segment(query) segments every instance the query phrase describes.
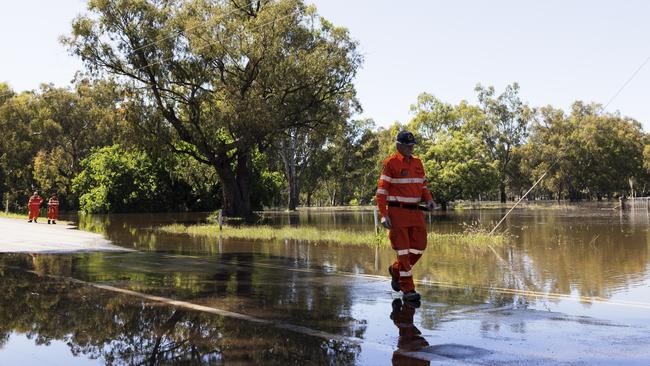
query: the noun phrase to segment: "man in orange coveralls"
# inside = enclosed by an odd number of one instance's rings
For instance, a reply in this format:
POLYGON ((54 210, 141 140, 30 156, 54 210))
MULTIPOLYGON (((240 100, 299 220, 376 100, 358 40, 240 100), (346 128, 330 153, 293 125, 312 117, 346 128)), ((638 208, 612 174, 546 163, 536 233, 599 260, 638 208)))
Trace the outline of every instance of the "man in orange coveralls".
POLYGON ((396 141, 397 152, 384 160, 382 172, 378 182, 378 189, 376 193, 376 199, 381 218, 382 225, 389 230, 389 237, 392 247, 397 253, 397 260, 388 268, 392 279, 391 284, 393 291, 402 291, 404 301, 416 302, 420 300, 420 294, 415 291, 412 275, 412 267, 418 261, 427 245, 427 232, 423 213, 419 209, 419 202, 425 201, 429 210, 435 208, 435 204, 430 193, 427 189, 424 169, 420 160, 412 155, 416 141, 414 135, 407 131, 401 131, 398 135, 396 141))
POLYGON ((36 223, 37 223, 37 219, 39 215, 40 210, 43 199, 39 196, 37 191, 36 190, 30 198, 28 203, 29 217, 28 222, 32 222, 32 220, 36 223))
POLYGON ((49 198, 48 203, 48 224, 53 223, 51 224, 56 224, 56 220, 58 219, 59 205, 59 201, 56 193, 53 193, 51 197, 49 198))

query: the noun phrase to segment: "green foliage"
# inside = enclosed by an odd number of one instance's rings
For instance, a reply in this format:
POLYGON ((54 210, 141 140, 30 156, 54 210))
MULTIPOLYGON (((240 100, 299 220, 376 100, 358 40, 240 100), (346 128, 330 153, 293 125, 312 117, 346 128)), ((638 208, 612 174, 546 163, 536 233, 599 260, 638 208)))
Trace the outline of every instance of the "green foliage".
POLYGON ((475 126, 493 159, 497 162, 497 169, 501 202, 506 202, 506 185, 510 178, 509 174, 513 156, 513 150, 522 145, 529 134, 528 126, 535 112, 522 102, 519 96, 519 87, 517 83, 507 86, 502 94, 496 96, 494 87, 485 88, 479 84, 475 89, 478 95, 478 100, 485 117, 475 126))
POLYGON ((490 153, 482 142, 481 135, 477 134, 475 125, 485 117, 481 110, 474 106, 470 106, 463 102, 456 106, 449 105, 428 94, 421 94, 418 98, 418 104, 411 107, 416 116, 407 127, 419 136, 418 152, 423 161, 429 182, 428 186, 435 200, 445 207, 447 203, 458 198, 474 199, 495 187, 497 175, 497 165, 494 160, 490 159, 490 153))
POLYGON ((378 151, 379 147, 377 135, 374 131, 374 122, 370 120, 354 120, 337 130, 334 135, 328 140, 317 158, 321 165, 314 164, 306 175, 306 181, 310 184, 314 184, 317 188, 308 188, 307 190, 314 193, 318 201, 322 202, 326 205, 347 205, 353 199, 360 204, 368 204, 374 198, 378 176, 380 171, 377 167, 378 151))
POLYGON ((37 188, 32 175, 32 160, 38 150, 37 133, 33 129, 31 123, 36 117, 36 112, 38 108, 38 98, 31 93, 22 93, 5 100, 0 106, 0 129, 3 133, 0 143, 0 177, 2 181, 0 185, 0 190, 3 194, 3 198, 16 203, 12 209, 18 209, 24 205, 33 190, 37 188))
POLYGON ((497 168, 495 163, 488 161, 484 147, 476 136, 457 131, 452 133, 438 135, 438 144, 432 145, 423 157, 426 171, 430 181, 429 188, 435 200, 442 204, 449 202, 458 198, 477 199, 481 194, 495 186, 497 182, 497 168))
POLYGON ((610 114, 602 114, 600 106, 595 104, 587 105, 581 102, 575 102, 572 107, 571 114, 566 117, 562 111, 547 107, 541 109, 539 122, 533 124, 533 131, 528 146, 524 147, 523 153, 525 157, 522 163, 524 170, 531 171, 533 176, 540 176, 555 163, 548 176, 542 183, 542 190, 557 198, 567 198, 574 200, 585 198, 599 198, 620 194, 629 194, 629 180, 640 181, 646 176, 643 167, 644 146, 643 141, 644 135, 638 122, 610 114))
POLYGON ((645 144, 643 150, 643 167, 645 175, 646 176, 650 175, 650 144, 645 144))
POLYGON ((80 210, 90 213, 109 212, 139 212, 205 210, 213 209, 219 205, 218 185, 213 170, 195 161, 171 156, 155 156, 142 150, 127 149, 120 145, 96 149, 88 158, 82 161, 82 171, 73 181, 73 190, 79 197, 80 210))
POLYGON ((286 180, 282 173, 269 168, 271 157, 256 150, 253 156, 253 173, 254 177, 252 187, 252 200, 254 209, 260 210, 266 207, 278 207, 282 205, 283 201, 283 192, 286 191, 286 180))
POLYGON ((60 196, 60 202, 64 199, 72 196, 70 191, 71 179, 62 173, 60 169, 64 164, 68 162, 67 157, 62 148, 58 147, 50 151, 41 150, 37 153, 33 163, 34 168, 33 171, 34 178, 43 192, 43 194, 47 196, 55 192, 60 196))
POLYGON ((164 197, 157 195, 159 176, 156 167, 144 152, 126 151, 118 145, 97 149, 86 159, 81 162, 83 170, 73 181, 73 189, 79 196, 80 209, 89 213, 114 212, 127 212, 136 210, 149 211, 158 207, 157 200, 164 197))
MULTIPOLYGON (((53 191, 58 191, 63 208, 76 206, 76 199, 71 191, 71 179, 80 172, 79 162, 86 157, 93 147, 111 144, 113 139, 117 135, 119 118, 116 112, 116 102, 119 98, 119 93, 115 84, 110 81, 91 82, 86 80, 80 80, 74 86, 74 90, 43 84, 38 92, 31 92, 14 95, 9 92, 4 95, 0 107, 0 128, 7 132, 0 143, 0 193, 5 193, 4 198, 24 203, 31 190, 38 189, 44 190, 46 195, 53 191)), ((0 90, 9 90, 1 86, 0 90)))

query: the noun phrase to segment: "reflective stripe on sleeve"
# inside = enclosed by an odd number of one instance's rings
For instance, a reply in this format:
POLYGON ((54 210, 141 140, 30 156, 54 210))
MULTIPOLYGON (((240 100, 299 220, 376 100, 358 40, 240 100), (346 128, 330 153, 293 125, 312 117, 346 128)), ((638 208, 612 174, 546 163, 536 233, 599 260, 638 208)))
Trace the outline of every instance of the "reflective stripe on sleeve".
POLYGON ((400 272, 400 277, 411 277, 412 275, 411 271, 403 272, 405 271, 400 271, 399 274, 400 272))
POLYGON ((403 249, 401 250, 397 250, 397 254, 398 256, 405 255, 409 254, 409 249, 403 249))
POLYGON ((391 183, 396 184, 400 184, 419 183, 424 183, 425 179, 423 178, 392 178, 391 183))
POLYGON ((380 177, 380 180, 384 180, 388 182, 392 182, 393 179, 390 177, 382 174, 380 177))
POLYGON ((388 195, 388 191, 386 189, 380 188, 378 188, 376 194, 379 195, 388 195))
POLYGON ((422 254, 423 252, 423 250, 413 249, 409 249, 409 252, 413 254, 422 254))

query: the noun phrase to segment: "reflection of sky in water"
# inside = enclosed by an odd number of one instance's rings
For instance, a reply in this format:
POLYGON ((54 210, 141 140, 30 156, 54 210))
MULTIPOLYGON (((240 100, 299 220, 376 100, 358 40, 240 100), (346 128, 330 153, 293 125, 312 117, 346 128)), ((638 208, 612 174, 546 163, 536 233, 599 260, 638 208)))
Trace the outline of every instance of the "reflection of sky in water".
POLYGON ((603 302, 595 301, 591 302, 587 301, 580 301, 576 293, 571 300, 536 300, 529 308, 544 311, 550 311, 562 313, 571 316, 580 316, 589 317, 597 319, 606 319, 620 324, 631 325, 639 325, 650 326, 650 317, 647 316, 650 311, 650 301, 638 299, 650 299, 650 291, 647 286, 631 293, 620 293, 615 295, 603 302))
POLYGON ((16 333, 12 333, 7 343, 0 350, 0 365, 12 366, 25 365, 31 365, 76 366, 105 365, 104 361, 100 359, 94 360, 83 356, 79 357, 73 356, 68 345, 62 341, 52 341, 47 345, 35 346, 34 339, 30 339, 24 334, 16 333))

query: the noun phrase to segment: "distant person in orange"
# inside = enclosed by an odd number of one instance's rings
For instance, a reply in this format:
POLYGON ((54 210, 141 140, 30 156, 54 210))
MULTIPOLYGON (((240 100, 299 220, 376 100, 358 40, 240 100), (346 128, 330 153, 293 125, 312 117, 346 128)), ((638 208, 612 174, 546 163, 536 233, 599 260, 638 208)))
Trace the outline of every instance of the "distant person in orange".
POLYGON ((28 203, 29 217, 28 222, 32 223, 32 219, 35 223, 37 223, 37 219, 39 215, 40 210, 43 200, 39 195, 37 191, 34 191, 32 196, 30 198, 28 203))
POLYGON ((56 193, 53 193, 51 197, 49 198, 48 203, 48 224, 56 224, 56 220, 58 219, 59 207, 59 201, 56 193))

